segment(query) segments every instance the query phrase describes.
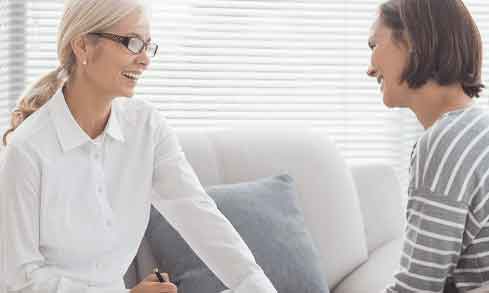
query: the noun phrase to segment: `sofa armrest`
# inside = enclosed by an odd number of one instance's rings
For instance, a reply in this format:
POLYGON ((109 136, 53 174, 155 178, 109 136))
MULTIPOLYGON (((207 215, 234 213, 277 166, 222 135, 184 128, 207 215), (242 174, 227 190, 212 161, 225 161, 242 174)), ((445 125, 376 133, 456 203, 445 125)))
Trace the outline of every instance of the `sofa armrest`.
POLYGON ((350 165, 361 207, 364 224, 368 250, 369 254, 374 250, 386 242, 397 238, 402 235, 403 227, 404 223, 403 198, 399 181, 393 168, 389 165, 372 163, 374 164, 350 165))

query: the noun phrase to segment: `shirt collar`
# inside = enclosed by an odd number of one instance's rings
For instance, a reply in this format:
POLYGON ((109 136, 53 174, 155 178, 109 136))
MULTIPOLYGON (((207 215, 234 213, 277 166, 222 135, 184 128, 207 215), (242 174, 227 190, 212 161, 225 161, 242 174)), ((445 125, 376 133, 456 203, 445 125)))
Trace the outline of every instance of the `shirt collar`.
MULTIPOLYGON (((57 133, 61 145, 64 151, 70 150, 90 141, 91 139, 78 124, 69 109, 64 97, 61 86, 56 92, 52 98, 49 108, 50 115, 57 133)), ((116 140, 123 142, 124 138, 117 115, 115 107, 112 107, 111 113, 105 131, 107 134, 116 140)))
POLYGON ((120 142, 124 142, 124 135, 121 128, 118 116, 119 115, 118 110, 117 112, 118 107, 115 107, 113 102, 111 109, 109 120, 106 127, 105 132, 111 137, 116 140, 120 142))

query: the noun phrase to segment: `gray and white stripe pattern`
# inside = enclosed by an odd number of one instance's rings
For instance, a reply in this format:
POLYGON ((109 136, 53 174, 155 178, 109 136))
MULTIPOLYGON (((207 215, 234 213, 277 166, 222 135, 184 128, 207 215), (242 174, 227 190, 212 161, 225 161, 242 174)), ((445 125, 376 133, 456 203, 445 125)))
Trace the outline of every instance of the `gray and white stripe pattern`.
POLYGON ((460 293, 488 284, 489 278, 489 112, 476 107, 464 109, 444 114, 416 143, 412 152, 405 238, 399 271, 394 275, 395 281, 392 286, 387 288, 385 292, 443 292, 447 279, 454 283, 460 293))

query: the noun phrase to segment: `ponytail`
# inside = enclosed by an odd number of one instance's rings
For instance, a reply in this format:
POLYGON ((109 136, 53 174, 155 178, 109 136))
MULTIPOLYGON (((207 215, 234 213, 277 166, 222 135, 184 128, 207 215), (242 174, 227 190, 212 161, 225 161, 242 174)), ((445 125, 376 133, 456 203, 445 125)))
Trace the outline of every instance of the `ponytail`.
POLYGON ((33 84, 21 97, 16 108, 11 115, 10 128, 3 134, 3 144, 7 146, 7 136, 15 130, 24 120, 41 107, 51 98, 62 85, 66 78, 66 72, 60 65, 56 70, 52 71, 33 84))

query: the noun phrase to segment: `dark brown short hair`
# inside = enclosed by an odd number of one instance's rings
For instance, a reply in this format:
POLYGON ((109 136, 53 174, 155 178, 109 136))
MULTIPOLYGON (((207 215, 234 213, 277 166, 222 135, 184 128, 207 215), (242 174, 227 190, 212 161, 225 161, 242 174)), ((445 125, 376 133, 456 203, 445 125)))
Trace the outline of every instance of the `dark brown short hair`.
POLYGON ((407 65, 401 77, 401 81, 406 81, 411 88, 418 88, 424 85, 428 80, 433 80, 442 85, 461 84, 465 93, 471 97, 478 97, 484 86, 481 80, 482 54, 482 43, 479 31, 471 15, 461 0, 390 0, 380 6, 380 21, 393 31, 394 41, 409 44, 410 52, 407 65))

